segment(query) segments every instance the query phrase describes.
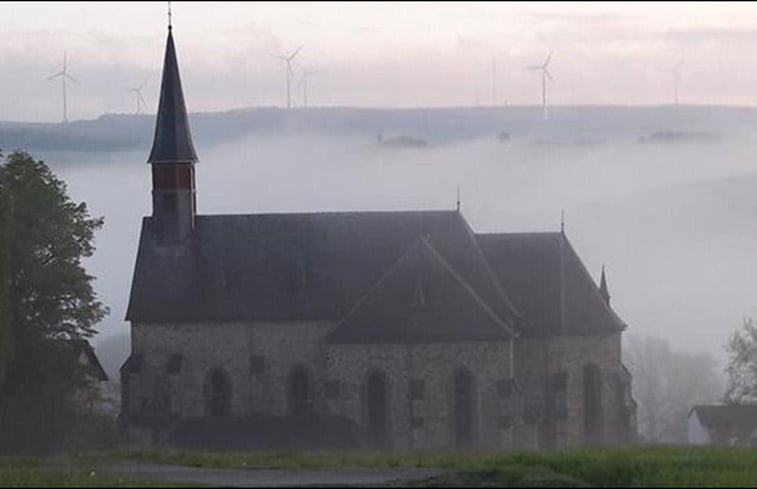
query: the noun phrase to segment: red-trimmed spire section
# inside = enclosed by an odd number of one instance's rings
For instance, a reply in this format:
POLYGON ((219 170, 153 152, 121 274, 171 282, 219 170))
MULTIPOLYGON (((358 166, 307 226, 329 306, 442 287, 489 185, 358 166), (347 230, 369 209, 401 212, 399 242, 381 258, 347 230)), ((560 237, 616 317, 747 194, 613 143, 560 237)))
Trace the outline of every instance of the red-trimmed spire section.
POLYGON ((610 301, 610 296, 607 284, 604 265, 603 264, 602 269, 600 283, 600 294, 605 302, 609 307, 610 301))
POLYGON ((193 144, 185 105, 171 27, 169 24, 165 54, 159 104, 153 144, 148 163, 159 164, 193 163, 198 161, 193 144))

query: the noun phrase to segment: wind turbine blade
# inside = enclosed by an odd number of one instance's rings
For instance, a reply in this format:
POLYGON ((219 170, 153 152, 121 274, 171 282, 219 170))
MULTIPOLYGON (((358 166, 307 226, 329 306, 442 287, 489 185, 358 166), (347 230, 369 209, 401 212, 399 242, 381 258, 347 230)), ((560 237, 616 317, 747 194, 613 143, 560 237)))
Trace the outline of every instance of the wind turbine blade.
POLYGON ((71 76, 66 73, 63 75, 72 81, 74 81, 76 83, 81 83, 78 80, 71 76))
POLYGON ((544 69, 547 66, 552 56, 553 52, 551 51, 550 51, 543 65, 544 69))
POLYGON ((303 45, 300 45, 288 58, 290 61, 294 59, 303 47, 303 45))
POLYGON ((138 96, 141 101, 144 107, 145 106, 147 105, 146 102, 142 96, 141 93, 138 92, 138 96))
POLYGON ((51 80, 60 76, 62 76, 66 74, 62 71, 60 72, 59 72, 44 79, 47 80, 51 80))
POLYGON ((532 65, 534 66, 529 66, 525 67, 525 69, 530 70, 537 70, 543 69, 543 66, 539 65, 532 65))
POLYGON ((554 80, 549 71, 545 69, 544 72, 549 80, 552 82, 554 82, 554 80))
POLYGON ((286 57, 278 55, 273 54, 269 54, 269 56, 285 61, 289 60, 286 57))

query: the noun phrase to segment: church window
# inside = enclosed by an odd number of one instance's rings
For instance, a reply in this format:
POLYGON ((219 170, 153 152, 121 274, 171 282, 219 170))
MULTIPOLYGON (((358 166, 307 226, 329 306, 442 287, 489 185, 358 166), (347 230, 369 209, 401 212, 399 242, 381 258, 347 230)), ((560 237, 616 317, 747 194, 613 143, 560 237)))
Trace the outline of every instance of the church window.
POLYGON ((552 386, 553 390, 557 392, 561 392, 567 390, 567 386, 568 376, 566 372, 560 372, 552 375, 552 386))
POLYGON ((509 399, 512 395, 513 386, 511 380, 507 379, 497 381, 497 397, 500 399, 509 399))
POLYGON ((602 386, 600 370, 596 364, 590 363, 583 370, 583 398, 584 420, 584 429, 585 441, 589 443, 601 441, 602 433, 603 416, 602 409, 602 386))
POLYGON ((512 418, 509 416, 504 415, 506 416, 500 416, 497 421, 498 428, 503 429, 507 429, 511 427, 512 425, 512 418))
POLYGON ((475 442, 476 433, 475 426, 475 381, 472 374, 468 370, 463 368, 457 371, 453 379, 453 408, 454 416, 452 417, 455 446, 458 448, 467 448, 472 446, 475 442))
POLYGON ((326 398, 331 400, 339 398, 340 392, 340 384, 339 380, 328 380, 325 384, 325 392, 326 398))
POLYGON ((421 379, 411 379, 410 384, 410 392, 412 400, 420 400, 424 399, 425 395, 425 381, 421 379))
POLYGON ((173 354, 169 355, 166 368, 169 375, 178 375, 181 371, 182 362, 183 358, 182 354, 178 353, 173 354))
POLYGON ((304 367, 300 366, 296 366, 289 373, 287 382, 288 396, 288 410, 290 415, 300 415, 305 414, 309 411, 310 405, 310 382, 308 374, 304 367))
POLYGON ((389 422, 388 395, 387 383, 385 375, 381 372, 376 371, 371 373, 368 377, 365 390, 365 410, 368 432, 371 442, 375 448, 385 448, 389 443, 389 433, 388 426, 389 422))
POLYGON ((220 369, 215 369, 209 374, 206 386, 206 413, 210 416, 223 417, 228 416, 230 411, 231 391, 231 382, 225 372, 220 369))
POLYGON ((259 355, 252 355, 250 358, 250 373, 254 375, 261 374, 265 371, 265 360, 263 356, 259 355))
POLYGON ((178 200, 176 194, 171 193, 169 194, 163 194, 162 197, 163 211, 168 214, 176 214, 178 210, 178 200))

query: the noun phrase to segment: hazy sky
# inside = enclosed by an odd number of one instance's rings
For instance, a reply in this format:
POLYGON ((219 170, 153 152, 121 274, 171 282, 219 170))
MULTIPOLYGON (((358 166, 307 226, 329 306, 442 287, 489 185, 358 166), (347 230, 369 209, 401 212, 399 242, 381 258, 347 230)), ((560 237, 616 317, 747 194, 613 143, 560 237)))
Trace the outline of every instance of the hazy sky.
MULTIPOLYGON (((452 106, 479 104, 540 104, 540 75, 524 67, 542 62, 551 49, 555 52, 549 67, 555 81, 547 87, 549 99, 555 104, 670 104, 674 95, 672 68, 681 60, 679 93, 680 103, 757 105, 757 73, 751 61, 757 54, 757 3, 431 3, 231 3, 173 2, 176 42, 190 111, 222 110, 252 105, 281 105, 285 103, 284 65, 268 54, 292 52, 299 44, 305 45, 295 63, 294 104, 302 104, 301 68, 320 70, 308 83, 311 104, 389 107, 452 106)), ((69 87, 69 118, 92 118, 106 112, 135 112, 135 95, 128 89, 142 85, 150 112, 156 107, 166 22, 166 2, 120 3, 4 3, 0 3, 0 120, 59 121, 61 112, 60 82, 43 80, 61 69, 63 50, 68 52, 69 72, 81 82, 69 87)))

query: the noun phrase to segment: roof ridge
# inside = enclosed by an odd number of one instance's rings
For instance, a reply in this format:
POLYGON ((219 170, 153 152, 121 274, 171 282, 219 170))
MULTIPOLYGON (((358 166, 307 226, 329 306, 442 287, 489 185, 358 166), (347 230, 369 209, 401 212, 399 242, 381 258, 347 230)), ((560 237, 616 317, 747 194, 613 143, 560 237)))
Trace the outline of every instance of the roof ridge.
POLYGON ((458 282, 486 312, 514 338, 518 336, 505 322, 505 321, 496 314, 491 308, 476 292, 473 288, 451 265, 433 246, 425 237, 421 237, 420 240, 434 256, 458 282))
POLYGON ((420 209, 416 210, 343 210, 321 211, 311 211, 307 210, 301 211, 278 211, 259 213, 235 213, 213 214, 197 214, 195 218, 214 218, 221 217, 225 218, 236 217, 285 216, 311 216, 326 215, 330 216, 337 215, 358 215, 373 214, 371 215, 409 214, 456 214, 455 211, 440 209, 429 209, 427 210, 420 209))
POLYGON ((507 294, 493 270, 488 260, 481 249, 475 234, 467 222, 461 214, 460 218, 473 244, 475 252, 483 263, 486 271, 490 279, 494 284, 497 291, 504 300, 506 305, 516 317, 522 317, 523 313, 520 309, 516 307, 507 294))
POLYGON ((404 252, 368 290, 361 298, 357 300, 354 304, 342 317, 337 323, 335 331, 355 312, 359 309, 372 294, 384 283, 394 270, 398 268, 403 260, 414 251, 414 248, 418 246, 418 242, 423 238, 418 238, 412 242, 404 252))
POLYGON ((526 231, 524 232, 501 232, 479 233, 475 233, 475 236, 488 237, 503 236, 531 236, 535 235, 544 236, 558 236, 561 234, 560 231, 534 231, 532 232, 526 231))

